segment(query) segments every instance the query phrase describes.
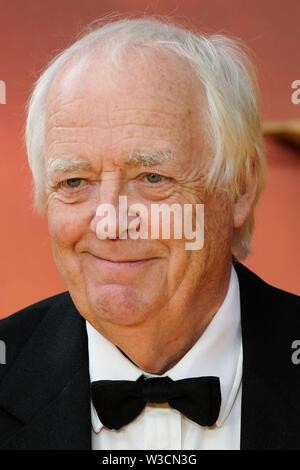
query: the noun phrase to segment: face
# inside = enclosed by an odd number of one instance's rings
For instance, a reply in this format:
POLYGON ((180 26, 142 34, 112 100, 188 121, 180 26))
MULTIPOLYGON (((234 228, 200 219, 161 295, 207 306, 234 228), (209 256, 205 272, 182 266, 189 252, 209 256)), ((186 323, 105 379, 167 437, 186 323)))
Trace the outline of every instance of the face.
POLYGON ((126 68, 117 69, 103 59, 92 62, 88 70, 82 71, 71 65, 56 79, 49 94, 46 125, 47 207, 50 233, 57 266, 80 313, 100 330, 105 330, 105 324, 132 325, 181 321, 188 310, 204 302, 213 282, 229 260, 232 231, 232 216, 230 203, 224 195, 205 191, 203 180, 203 169, 210 155, 205 143, 204 95, 199 83, 181 59, 172 56, 158 57, 149 52, 146 61, 128 51, 126 59, 126 68), (186 250, 185 239, 163 238, 160 231, 158 239, 122 239, 117 237, 100 240, 96 233, 99 217, 95 212, 100 204, 107 203, 119 208, 119 196, 126 196, 128 208, 135 203, 143 204, 150 211, 152 204, 204 204, 205 218, 205 238, 202 250, 186 250), (171 157, 151 162, 129 158, 133 155, 171 155, 171 157), (70 165, 56 165, 57 159, 70 165))

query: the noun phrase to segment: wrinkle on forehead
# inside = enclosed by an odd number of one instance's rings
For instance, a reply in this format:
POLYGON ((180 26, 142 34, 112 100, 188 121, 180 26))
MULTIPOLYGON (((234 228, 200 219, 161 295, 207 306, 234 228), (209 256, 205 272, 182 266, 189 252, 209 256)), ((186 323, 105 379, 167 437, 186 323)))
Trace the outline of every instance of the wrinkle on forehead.
POLYGON ((197 141, 198 150, 203 147, 203 139, 205 96, 203 87, 187 63, 174 54, 157 54, 148 50, 146 56, 129 51, 120 69, 116 67, 100 52, 83 68, 74 60, 65 66, 53 83, 48 98, 46 130, 48 141, 56 142, 71 141, 85 140, 97 142, 94 148, 98 148, 102 137, 111 142, 121 139, 138 138, 142 135, 149 142, 166 137, 176 143, 181 142, 181 147, 189 152, 188 141, 192 141, 192 146, 197 141), (111 134, 109 140, 105 132, 106 128, 111 134))

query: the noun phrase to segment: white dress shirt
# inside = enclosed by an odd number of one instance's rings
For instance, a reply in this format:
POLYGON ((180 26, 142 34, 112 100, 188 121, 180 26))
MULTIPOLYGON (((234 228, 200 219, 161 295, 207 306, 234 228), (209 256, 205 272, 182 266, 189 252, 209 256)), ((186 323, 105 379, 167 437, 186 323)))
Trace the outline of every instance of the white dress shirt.
MULTIPOLYGON (((92 449, 99 450, 230 450, 240 449, 241 391, 242 361, 242 342, 240 320, 240 302, 238 278, 233 266, 227 294, 221 306, 200 338, 176 365, 163 374, 174 380, 202 376, 218 376, 220 380, 222 399, 219 417, 214 427, 203 427, 186 418, 178 411, 165 404, 147 404, 142 412, 131 422, 124 426, 119 430, 111 430, 102 425, 94 407, 91 402, 92 444, 92 449)), ((136 380, 143 374, 149 377, 158 377, 156 375, 145 372, 133 363, 114 345, 105 338, 87 322, 87 328, 89 352, 89 369, 91 382, 99 380, 136 380)))

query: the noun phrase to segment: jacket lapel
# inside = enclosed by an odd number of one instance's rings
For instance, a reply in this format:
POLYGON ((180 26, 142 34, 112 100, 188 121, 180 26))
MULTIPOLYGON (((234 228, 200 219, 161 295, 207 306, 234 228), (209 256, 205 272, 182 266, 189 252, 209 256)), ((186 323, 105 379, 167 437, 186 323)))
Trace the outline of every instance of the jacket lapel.
POLYGON ((242 405, 241 428, 241 449, 265 450, 276 449, 300 449, 300 443, 299 426, 300 422, 299 389, 299 372, 291 360, 291 345, 297 334, 295 328, 299 321, 298 314, 292 300, 292 296, 270 286, 265 283, 242 265, 235 265, 239 279, 241 299, 241 311, 243 350, 242 405))
POLYGON ((89 383, 87 338, 84 319, 77 312, 68 294, 63 294, 59 302, 54 303, 38 326, 14 364, 3 379, 0 394, 0 407, 3 411, 0 420, 4 423, 0 430, 1 436, 6 435, 5 449, 90 449, 90 388, 89 383))

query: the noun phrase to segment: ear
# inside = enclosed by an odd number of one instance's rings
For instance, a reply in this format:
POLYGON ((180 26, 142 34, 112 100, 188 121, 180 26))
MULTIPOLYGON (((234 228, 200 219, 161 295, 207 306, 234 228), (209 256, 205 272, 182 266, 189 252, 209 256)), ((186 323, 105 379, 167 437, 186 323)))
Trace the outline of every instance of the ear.
POLYGON ((247 186, 240 195, 236 197, 233 207, 233 224, 234 228, 238 228, 242 226, 247 218, 251 210, 256 196, 257 188, 257 183, 255 179, 253 179, 252 184, 247 186))

